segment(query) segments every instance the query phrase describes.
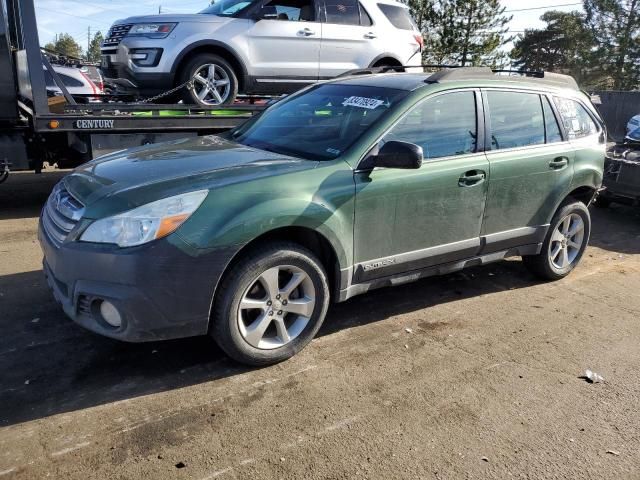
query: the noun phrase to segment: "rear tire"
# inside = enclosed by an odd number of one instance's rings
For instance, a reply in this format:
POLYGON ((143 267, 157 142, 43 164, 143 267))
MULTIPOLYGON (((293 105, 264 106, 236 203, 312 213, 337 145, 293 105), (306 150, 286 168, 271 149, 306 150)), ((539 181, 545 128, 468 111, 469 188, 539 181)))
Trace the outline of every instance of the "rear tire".
POLYGON ((572 201, 561 206, 552 219, 550 228, 543 243, 541 254, 523 257, 524 264, 531 272, 542 279, 555 281, 563 278, 570 274, 580 261, 589 241, 591 228, 590 212, 582 202, 572 201))
POLYGON ((326 274, 320 262, 311 251, 292 243, 278 242, 250 251, 223 279, 214 305, 211 334, 221 349, 238 362, 253 366, 261 366, 281 362, 295 355, 310 343, 323 323, 328 308, 330 295, 326 274))
POLYGON ((178 75, 179 85, 193 78, 193 87, 183 89, 182 97, 185 103, 209 107, 225 106, 233 103, 238 93, 238 79, 231 65, 223 58, 217 55, 209 53, 204 53, 195 56, 184 65, 178 75))

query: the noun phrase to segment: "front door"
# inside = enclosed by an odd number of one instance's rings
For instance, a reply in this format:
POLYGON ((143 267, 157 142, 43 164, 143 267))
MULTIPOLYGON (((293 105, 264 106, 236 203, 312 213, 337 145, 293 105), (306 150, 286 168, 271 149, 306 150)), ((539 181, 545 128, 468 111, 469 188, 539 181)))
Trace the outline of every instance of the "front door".
POLYGON ((550 101, 546 96, 528 92, 489 90, 484 93, 487 109, 487 120, 491 141, 491 149, 487 154, 491 170, 491 179, 482 235, 486 236, 485 253, 504 250, 512 247, 540 243, 544 240, 548 223, 558 204, 568 193, 573 175, 574 153, 571 144, 564 139, 550 101))
POLYGON ((370 172, 356 172, 355 255, 355 283, 475 256, 480 248, 480 234, 489 179, 488 162, 479 142, 478 116, 481 106, 478 91, 462 90, 437 94, 422 101, 415 107, 383 137, 382 141, 397 140, 418 144, 423 148, 424 160, 422 167, 416 170, 381 169, 377 168, 370 172))
POLYGON ((324 0, 324 7, 322 29, 322 41, 320 55, 319 78, 331 78, 350 70, 368 67, 375 57, 384 51, 384 43, 370 17, 358 0, 324 0))
POLYGON ((250 55, 251 74, 258 84, 289 83, 310 83, 318 79, 318 69, 321 39, 321 25, 317 19, 316 7, 313 0, 265 0, 258 14, 259 18, 247 32, 250 55))

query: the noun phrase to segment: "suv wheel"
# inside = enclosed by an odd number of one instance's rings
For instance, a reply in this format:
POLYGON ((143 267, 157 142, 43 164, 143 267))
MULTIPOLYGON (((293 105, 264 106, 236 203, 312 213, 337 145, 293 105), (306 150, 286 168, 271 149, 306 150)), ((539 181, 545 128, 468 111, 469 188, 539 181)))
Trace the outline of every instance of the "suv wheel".
POLYGON ((535 275, 548 280, 557 280, 565 277, 578 265, 589 241, 591 225, 590 215, 586 206, 580 202, 574 202, 565 205, 560 208, 552 220, 550 229, 543 244, 542 250, 539 255, 522 257, 525 264, 535 275))
POLYGON ((288 243, 274 243, 265 248, 249 253, 223 280, 215 303, 211 334, 220 347, 233 359, 252 366, 268 365, 288 359, 300 351, 312 340, 322 324, 329 304, 329 290, 325 272, 317 258, 308 250, 297 245, 288 243))
POLYGON ((179 82, 183 83, 190 79, 194 80, 191 88, 187 89, 184 98, 185 103, 212 107, 232 104, 238 92, 238 81, 233 69, 226 60, 216 54, 201 54, 196 56, 188 62, 180 73, 179 82))

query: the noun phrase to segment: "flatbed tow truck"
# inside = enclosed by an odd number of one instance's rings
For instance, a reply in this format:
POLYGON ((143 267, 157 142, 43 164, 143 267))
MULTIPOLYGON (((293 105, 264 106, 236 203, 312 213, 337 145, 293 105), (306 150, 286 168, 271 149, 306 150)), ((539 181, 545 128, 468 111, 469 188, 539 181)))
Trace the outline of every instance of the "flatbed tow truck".
POLYGON ((152 104, 161 97, 168 98, 176 89, 154 98, 131 101, 131 97, 116 94, 96 95, 71 95, 43 53, 39 42, 36 17, 33 0, 0 0, 0 124, 0 183, 6 180, 11 170, 26 170, 41 171, 45 162, 64 168, 70 168, 112 151, 184 137, 219 133, 241 124, 264 109, 269 97, 241 97, 237 104, 227 107, 204 109, 196 105, 174 104, 152 104), (52 97, 48 94, 45 79, 45 68, 49 72, 62 93, 63 97, 52 97))

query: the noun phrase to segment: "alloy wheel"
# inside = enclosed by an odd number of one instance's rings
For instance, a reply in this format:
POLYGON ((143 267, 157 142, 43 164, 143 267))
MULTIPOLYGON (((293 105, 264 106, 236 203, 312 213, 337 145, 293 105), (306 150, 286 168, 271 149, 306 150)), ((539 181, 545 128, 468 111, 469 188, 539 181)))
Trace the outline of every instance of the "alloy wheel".
POLYGON ((310 321, 314 311, 316 302, 315 287, 309 275, 300 268, 293 266, 278 266, 265 271, 254 280, 243 294, 238 309, 238 322, 240 332, 245 341, 253 347, 263 350, 272 350, 285 346, 297 338, 304 330, 310 321))
POLYGON ((551 238, 549 245, 549 258, 552 264, 556 269, 563 270, 573 264, 580 253, 585 237, 585 223, 581 216, 572 212, 564 218, 557 226, 551 238))
POLYGON ((193 77, 193 82, 192 91, 201 103, 214 106, 223 104, 228 98, 231 88, 231 84, 229 76, 225 69, 218 65, 214 64, 206 64, 199 67, 196 71, 193 77))

